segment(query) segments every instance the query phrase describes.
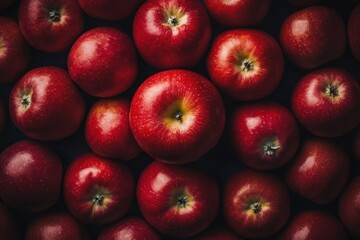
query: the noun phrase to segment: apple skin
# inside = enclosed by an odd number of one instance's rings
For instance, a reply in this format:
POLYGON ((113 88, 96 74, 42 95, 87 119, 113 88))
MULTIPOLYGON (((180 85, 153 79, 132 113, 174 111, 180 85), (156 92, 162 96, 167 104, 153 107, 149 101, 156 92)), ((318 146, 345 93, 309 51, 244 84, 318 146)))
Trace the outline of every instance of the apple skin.
POLYGON ((20 28, 25 38, 30 45, 35 48, 45 52, 58 52, 63 51, 70 47, 83 30, 84 26, 84 22, 81 10, 76 0, 21 0, 19 8, 18 17, 20 28))
POLYGON ((299 7, 303 7, 312 5, 319 4, 325 1, 323 0, 286 0, 290 3, 295 6, 299 7))
POLYGON ((21 238, 20 234, 21 235, 19 230, 21 230, 14 216, 12 211, 2 202, 0 200, 0 235, 2 239, 9 240, 20 240, 21 238))
POLYGON ((45 213, 36 218, 29 222, 26 229, 25 234, 25 240, 52 240, 56 239, 59 240, 65 240, 69 239, 76 240, 88 240, 89 236, 84 226, 79 223, 72 215, 67 212, 57 212, 45 213))
POLYGON ((360 112, 357 110, 360 109, 360 89, 359 84, 356 79, 345 70, 337 68, 322 68, 308 73, 299 81, 293 90, 292 97, 292 110, 299 123, 311 133, 317 136, 324 137, 339 137, 353 130, 360 123, 360 112))
POLYGON ((82 34, 74 43, 69 53, 67 63, 69 72, 71 77, 80 88, 88 94, 97 97, 109 97, 117 95, 126 91, 136 79, 138 68, 136 51, 132 40, 123 32, 112 27, 96 27, 82 34))
POLYGON ((215 178, 205 172, 190 165, 170 165, 157 161, 153 161, 144 169, 140 175, 137 186, 137 200, 140 211, 147 222, 161 233, 174 237, 190 237, 206 229, 214 220, 217 214, 219 206, 219 187, 215 178))
POLYGON ((346 35, 346 26, 341 16, 333 9, 326 6, 311 6, 313 7, 308 7, 294 13, 285 19, 280 30, 280 42, 284 52, 297 67, 304 69, 313 69, 338 58, 342 56, 345 51, 347 42, 346 35))
POLYGON ((288 162, 295 154, 299 145, 299 132, 296 121, 291 112, 285 107, 277 103, 269 102, 259 102, 257 103, 250 103, 242 105, 233 111, 230 128, 233 145, 238 157, 238 159, 250 167, 259 170, 269 170, 277 168, 288 162))
POLYGON ((350 165, 350 161, 343 149, 327 140, 314 138, 304 141, 297 154, 285 171, 284 179, 289 188, 303 197, 315 203, 323 205, 333 202, 343 189, 348 178, 350 165))
POLYGON ((0 5, 0 9, 4 9, 10 6, 15 3, 16 0, 1 0, 0 5))
POLYGON ((0 77, 0 84, 6 84, 16 82, 26 70, 29 64, 30 56, 30 48, 23 36, 20 29, 19 24, 15 20, 5 17, 0 17, 0 77))
POLYGON ((6 204, 17 210, 32 212, 39 212, 47 209, 53 206, 57 201, 60 195, 63 169, 61 160, 51 149, 40 143, 28 140, 21 140, 7 147, 0 155, 0 195, 6 204))
POLYGON ((210 20, 205 9, 199 0, 175 0, 171 1, 165 0, 151 0, 143 3, 135 14, 133 25, 133 35, 135 44, 140 54, 146 62, 156 68, 161 70, 179 68, 192 68, 198 63, 205 54, 209 45, 211 37, 211 29, 210 20))
POLYGON ((293 218, 282 232, 277 239, 280 240, 287 240, 291 239, 302 240, 318 239, 337 240, 347 240, 348 238, 344 228, 340 221, 335 217, 329 213, 316 210, 308 210, 299 213, 293 218))
POLYGON ((239 236, 238 236, 227 228, 221 227, 211 228, 211 227, 206 230, 194 238, 197 240, 240 240, 239 236))
POLYGON ((236 1, 218 0, 204 0, 204 4, 210 16, 217 22, 224 26, 232 28, 249 27, 255 26, 263 21, 267 15, 270 9, 271 4, 271 0, 240 0, 236 1))
POLYGON ((135 185, 133 176, 128 166, 121 162, 101 157, 89 152, 79 156, 72 161, 67 169, 64 179, 64 200, 70 212, 79 220, 87 224, 106 224, 117 220, 124 216, 130 208, 135 190, 135 185))
POLYGON ((130 101, 127 99, 117 99, 101 99, 94 103, 89 112, 85 125, 85 138, 87 143, 93 152, 103 157, 118 158, 125 160, 129 160, 135 158, 141 151, 132 134, 129 123, 129 119, 130 101))
POLYGON ((138 239, 155 240, 159 240, 163 238, 145 221, 141 218, 135 217, 124 219, 105 228, 100 234, 97 240, 131 240, 138 239))
POLYGON ((85 116, 85 101, 66 71, 57 67, 48 67, 46 66, 33 69, 28 72, 18 81, 14 85, 10 93, 9 100, 9 110, 12 121, 17 128, 26 135, 32 138, 40 140, 58 140, 69 136, 75 132, 80 126, 85 116))
POLYGON ((351 52, 356 59, 360 62, 360 31, 358 25, 359 27, 360 21, 360 3, 358 3, 353 9, 350 15, 348 20, 347 29, 349 44, 351 52))
POLYGON ((179 164, 193 162, 201 157, 216 145, 222 134, 225 123, 225 111, 223 102, 221 97, 217 90, 210 81, 197 73, 185 70, 167 70, 155 74, 146 79, 140 86, 135 93, 131 102, 129 118, 130 126, 136 141, 143 150, 152 157, 160 161, 168 163, 179 164))

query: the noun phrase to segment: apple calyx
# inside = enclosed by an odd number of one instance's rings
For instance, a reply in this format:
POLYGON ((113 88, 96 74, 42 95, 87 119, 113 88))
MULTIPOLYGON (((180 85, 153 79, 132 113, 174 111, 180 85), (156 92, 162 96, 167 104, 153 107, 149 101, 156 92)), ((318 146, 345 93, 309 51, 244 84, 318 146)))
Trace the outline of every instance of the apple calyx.
POLYGON ((92 208, 93 212, 97 210, 99 208, 103 207, 111 201, 111 195, 109 191, 104 187, 98 186, 96 184, 92 190, 91 194, 89 195, 89 199, 92 205, 92 208))
POLYGON ((175 189, 172 193, 170 197, 170 206, 171 206, 177 211, 180 213, 185 213, 191 211, 192 208, 194 204, 194 202, 193 198, 186 188, 178 188, 180 189, 175 189))
POLYGON ((169 6, 169 7, 164 8, 164 21, 166 25, 172 28, 175 28, 181 25, 182 22, 184 22, 183 20, 185 17, 186 16, 181 8, 177 8, 173 6, 169 6))
POLYGON ((246 72, 253 71, 254 69, 254 63, 247 59, 246 59, 242 61, 241 66, 241 70, 242 72, 246 72))
POLYGON ((250 210, 251 210, 256 214, 260 213, 262 209, 262 206, 260 202, 255 202, 251 204, 250 205, 250 210))
POLYGON ((24 94, 20 96, 20 101, 21 105, 24 109, 28 109, 31 104, 31 93, 26 93, 28 94, 24 94))
POLYGON ((248 201, 244 207, 244 210, 248 215, 249 216, 254 218, 262 212, 269 208, 269 203, 268 203, 257 197, 255 197, 255 198, 248 201))
POLYGON ((339 96, 339 92, 338 85, 332 82, 328 83, 327 83, 323 91, 325 95, 331 97, 331 98, 335 98, 339 96))
POLYGON ((174 116, 175 119, 181 123, 183 121, 182 118, 183 115, 181 111, 177 111, 174 116))
POLYGON ((278 150, 281 147, 278 140, 274 139, 276 140, 273 140, 265 141, 263 145, 262 144, 262 149, 265 156, 270 156, 270 157, 275 155, 278 150))
POLYGON ((104 203, 105 196, 101 194, 95 194, 95 195, 92 200, 93 205, 102 206, 104 203))

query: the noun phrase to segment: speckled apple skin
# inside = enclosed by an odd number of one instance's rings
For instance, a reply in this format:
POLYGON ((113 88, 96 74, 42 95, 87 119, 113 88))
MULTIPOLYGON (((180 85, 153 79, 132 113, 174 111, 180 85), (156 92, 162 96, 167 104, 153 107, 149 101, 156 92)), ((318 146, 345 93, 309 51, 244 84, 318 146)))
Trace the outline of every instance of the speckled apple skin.
POLYGON ((360 3, 353 8, 353 9, 348 19, 347 32, 348 34, 349 44, 351 51, 351 52, 356 59, 360 62, 360 31, 359 27, 360 23, 360 3))

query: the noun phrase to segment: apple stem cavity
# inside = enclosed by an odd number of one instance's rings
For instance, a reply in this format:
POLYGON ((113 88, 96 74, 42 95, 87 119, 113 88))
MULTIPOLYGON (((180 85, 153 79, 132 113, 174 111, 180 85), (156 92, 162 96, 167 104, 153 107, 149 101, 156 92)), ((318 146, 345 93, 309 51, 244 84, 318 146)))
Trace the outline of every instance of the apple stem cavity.
POLYGON ((53 22, 59 22, 61 19, 61 15, 59 10, 55 9, 51 10, 50 10, 48 14, 49 19, 53 22))
POLYGON ((24 94, 26 95, 22 95, 20 99, 21 103, 22 106, 26 109, 30 106, 31 102, 31 98, 30 94, 24 94))
POLYGON ((188 199, 186 195, 182 195, 177 198, 177 202, 176 203, 179 208, 184 208, 186 207, 188 203, 188 199))
POLYGON ((183 116, 182 112, 178 111, 177 111, 174 116, 176 120, 180 122, 181 124, 182 120, 182 116, 183 116))
POLYGON ((254 70, 254 66, 253 62, 249 61, 251 60, 246 59, 242 61, 241 66, 241 70, 244 72, 248 72, 254 70))
POLYGON ((98 206, 102 206, 104 203, 105 196, 101 194, 96 194, 93 198, 92 200, 93 204, 98 206))
POLYGON ((168 25, 169 25, 173 27, 175 27, 179 25, 179 19, 175 16, 169 16, 167 21, 168 25))
POLYGON ((338 86, 332 83, 328 84, 325 88, 325 94, 333 98, 337 97, 339 94, 338 90, 338 86))
POLYGON ((263 150, 265 155, 268 156, 273 156, 280 147, 280 146, 277 141, 267 141, 269 142, 265 142, 265 144, 263 146, 263 150))
POLYGON ((256 214, 260 213, 262 209, 262 206, 260 202, 255 202, 251 204, 250 205, 250 210, 251 210, 256 214))

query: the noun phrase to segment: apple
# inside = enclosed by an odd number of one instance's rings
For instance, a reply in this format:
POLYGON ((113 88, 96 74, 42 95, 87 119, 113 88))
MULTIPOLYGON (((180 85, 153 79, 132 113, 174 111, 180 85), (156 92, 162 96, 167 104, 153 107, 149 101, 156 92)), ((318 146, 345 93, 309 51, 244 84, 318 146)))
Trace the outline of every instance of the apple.
POLYGON ((32 212, 40 212, 53 206, 57 201, 60 195, 63 169, 61 160, 51 149, 40 143, 28 140, 20 140, 6 148, 0 155, 0 195, 6 204, 17 210, 32 212))
POLYGON ((133 35, 135 44, 140 54, 147 63, 158 69, 189 68, 194 67, 206 53, 211 37, 211 29, 210 20, 205 9, 199 0, 151 0, 143 3, 139 8, 135 15, 133 23, 133 35))
POLYGON ((137 200, 140 211, 147 222, 161 233, 174 237, 190 237, 206 229, 214 220, 218 212, 219 202, 219 187, 217 182, 213 176, 192 165, 173 165, 162 163, 158 161, 153 161, 142 171, 139 177, 137 185, 137 200))
POLYGON ((348 238, 344 228, 340 221, 335 217, 329 213, 317 210, 307 210, 296 214, 290 222, 282 232, 278 239, 281 240, 295 239, 298 240, 317 239, 336 240, 347 240, 348 238))
POLYGON ((211 82, 202 76, 194 72, 186 70, 167 70, 155 74, 146 79, 136 91, 132 99, 129 116, 130 126, 136 141, 143 150, 152 157, 162 162, 178 164, 193 162, 201 157, 216 145, 222 134, 225 123, 225 111, 223 102, 221 96, 211 82))
POLYGON ((349 44, 351 52, 356 59, 360 62, 360 31, 358 25, 359 27, 360 21, 360 3, 358 3, 353 9, 351 12, 348 20, 347 29, 349 44))
POLYGON ((16 0, 1 0, 0 5, 0 9, 4 9, 10 6, 16 2, 16 0))
POLYGON ((280 179, 273 175, 267 173, 244 169, 237 172, 229 178, 225 184, 223 192, 223 213, 228 226, 234 231, 244 238, 264 238, 274 234, 280 230, 286 223, 290 215, 290 200, 287 188, 280 179))
POLYGON ((292 191, 297 193, 303 197, 315 203, 323 205, 333 202, 343 189, 348 178, 350 165, 350 161, 345 151, 337 145, 327 140, 315 138, 304 141, 297 154, 285 171, 285 175, 284 178, 286 183, 292 191))
POLYGON ((18 81, 14 85, 10 93, 9 100, 9 110, 12 121, 17 128, 27 136, 40 140, 58 140, 69 136, 75 132, 80 126, 85 115, 85 102, 83 97, 77 89, 66 71, 57 67, 44 66, 33 69, 28 72, 18 81))
POLYGON ((319 70, 311 71, 301 78, 293 90, 292 97, 292 109, 295 116, 302 126, 314 135, 322 137, 339 137, 353 130, 359 124, 360 120, 360 90, 359 84, 353 76, 345 70, 337 68, 324 68, 319 70))
POLYGON ((263 98, 273 92, 280 82, 284 71, 284 58, 280 47, 274 38, 265 32, 259 30, 249 29, 236 29, 223 32, 215 38, 209 52, 207 59, 207 70, 211 79, 218 88, 236 100, 248 101, 263 98))
POLYGON ((325 1, 323 0, 286 0, 290 3, 295 6, 299 7, 303 7, 312 5, 319 4, 325 1))
POLYGON ((67 168, 64 179, 64 199, 67 207, 74 216, 81 221, 88 224, 106 224, 117 220, 124 216, 130 208, 133 198, 135 187, 133 176, 128 166, 121 162, 114 160, 101 157, 89 152, 82 154, 74 159, 67 168))
POLYGON ((100 240, 117 240, 115 239, 124 240, 144 239, 149 240, 158 240, 162 239, 160 235, 145 221, 141 218, 137 217, 127 218, 122 220, 107 227, 102 231, 97 239, 100 240))
POLYGON ((256 103, 250 103, 242 105, 233 111, 230 128, 233 145, 239 159, 245 164, 250 167, 259 170, 269 170, 277 168, 288 162, 295 154, 299 145, 299 132, 296 121, 291 112, 284 106, 277 103, 269 102, 260 102, 256 103))
POLYGON ((89 111, 85 126, 85 139, 92 151, 99 155, 104 157, 119 158, 125 160, 129 160, 135 158, 141 151, 132 134, 129 123, 129 117, 130 101, 127 99, 122 99, 115 98, 111 99, 101 99, 96 101, 89 111))
POLYGON ((19 8, 18 17, 20 28, 25 38, 30 45, 35 48, 45 52, 59 52, 68 49, 83 30, 84 26, 84 22, 81 10, 76 0, 21 0, 19 8))
POLYGON ((213 19, 217 22, 224 26, 232 28, 249 27, 255 26, 263 21, 267 15, 270 9, 271 4, 271 0, 238 0, 234 1, 222 0, 204 0, 204 4, 208 12, 213 19))
POLYGON ((14 215, 12 211, 2 202, 0 200, 0 235, 2 239, 15 240, 19 240, 21 239, 20 235, 20 227, 16 220, 14 215))
POLYGON ((209 228, 200 234, 195 237, 196 240, 240 240, 240 239, 235 233, 231 231, 227 228, 223 227, 213 227, 215 228, 210 227, 209 228))
POLYGON ((126 91, 136 79, 138 68, 136 51, 132 41, 124 32, 112 27, 98 27, 87 31, 78 38, 72 46, 68 56, 67 65, 71 77, 80 88, 88 94, 97 97, 109 97, 117 95, 126 91))
POLYGON ((280 30, 280 42, 284 52, 293 63, 296 66, 303 69, 312 69, 334 60, 342 56, 345 51, 347 42, 346 35, 346 29, 344 21, 337 11, 327 6, 311 6, 303 9, 292 14, 285 19, 280 30))
POLYGON ((62 211, 55 212, 45 213, 30 221, 26 228, 25 235, 25 240, 42 240, 59 239, 86 240, 90 238, 85 227, 78 222, 74 217, 67 212, 62 211))

